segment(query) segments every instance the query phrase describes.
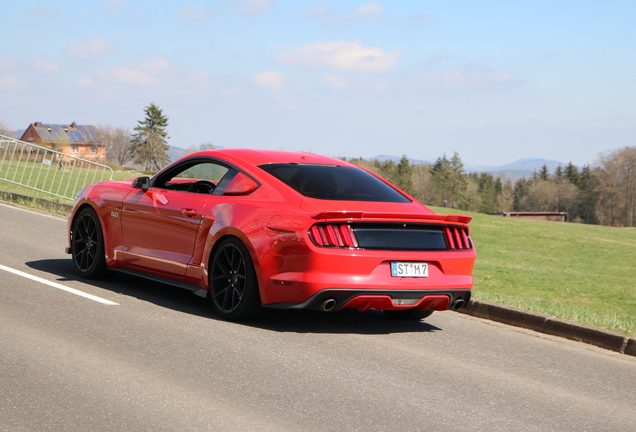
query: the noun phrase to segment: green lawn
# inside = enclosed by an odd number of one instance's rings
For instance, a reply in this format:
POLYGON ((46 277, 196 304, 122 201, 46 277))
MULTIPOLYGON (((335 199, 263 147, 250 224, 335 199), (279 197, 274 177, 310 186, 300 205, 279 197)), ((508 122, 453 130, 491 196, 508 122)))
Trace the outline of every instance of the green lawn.
MULTIPOLYGON (((28 178, 28 174, 23 178, 20 174, 13 176, 13 166, 8 171, 5 165, 3 174, 8 178, 17 182, 27 183, 31 186, 36 188, 50 190, 61 195, 73 195, 79 192, 85 185, 93 183, 95 176, 103 176, 103 180, 108 180, 108 176, 99 172, 97 174, 92 170, 75 170, 72 177, 68 172, 55 175, 43 176, 36 182, 35 180, 36 176, 33 176, 33 181, 27 182, 28 178), (65 194, 67 182, 71 185, 70 193, 65 194)), ((56 202, 67 204, 72 204, 74 200, 63 198, 5 181, 0 180, 0 191, 15 193, 50 200, 56 202)), ((113 174, 113 180, 122 180, 131 179, 144 174, 136 172, 124 171, 115 171, 113 174)), ((95 182, 99 181, 101 177, 98 177, 95 182)))
MULTIPOLYGON (((477 260, 474 273, 475 280, 474 297, 499 303, 510 305, 629 334, 636 335, 636 228, 617 228, 567 223, 513 219, 475 213, 471 225, 471 234, 477 249, 477 260)), ((442 213, 468 213, 434 207, 433 210, 442 213)))

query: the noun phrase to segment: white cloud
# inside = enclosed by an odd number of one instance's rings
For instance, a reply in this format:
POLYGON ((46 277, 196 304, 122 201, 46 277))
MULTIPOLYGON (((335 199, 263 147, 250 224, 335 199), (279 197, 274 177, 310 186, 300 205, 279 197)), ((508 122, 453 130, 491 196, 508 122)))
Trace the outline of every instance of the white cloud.
POLYGON ((181 19, 188 20, 204 20, 212 18, 213 14, 208 8, 202 8, 197 10, 192 7, 188 7, 181 10, 179 15, 181 19))
POLYGON ((284 84, 284 75, 280 73, 273 71, 269 71, 265 72, 261 72, 253 77, 253 81, 256 86, 264 89, 273 90, 279 90, 283 88, 284 84))
POLYGON ((148 86, 156 86, 162 84, 166 79, 173 66, 167 61, 163 59, 154 59, 147 61, 138 63, 132 67, 120 66, 106 72, 106 75, 124 84, 132 84, 148 86))
POLYGON ((60 65, 56 62, 46 59, 35 59, 32 63, 34 67, 49 74, 57 74, 60 70, 60 65))
POLYGON ((314 44, 302 46, 294 50, 279 49, 278 57, 281 62, 290 65, 313 69, 329 69, 341 71, 383 72, 395 69, 398 60, 402 55, 400 51, 385 52, 383 49, 374 47, 364 47, 358 42, 350 42, 342 40, 334 42, 319 42, 314 44))
POLYGON ((0 74, 0 89, 13 90, 18 90, 22 89, 26 87, 26 83, 22 81, 17 77, 13 75, 7 74, 0 74))
POLYGON ((256 16, 261 15, 269 11, 272 7, 272 0, 236 0, 230 5, 229 9, 230 11, 246 16, 256 16))
POLYGON ((368 3, 360 6, 355 9, 353 13, 353 18, 361 20, 370 20, 380 18, 384 14, 384 10, 382 6, 376 1, 372 1, 368 3))
POLYGON ((118 81, 125 84, 152 85, 159 85, 162 81, 140 70, 127 67, 119 67, 112 70, 112 76, 118 81))
POLYGON ((114 50, 105 38, 101 37, 97 37, 85 42, 75 44, 71 43, 66 51, 66 55, 73 58, 77 58, 87 60, 92 60, 100 58, 109 54, 114 51, 114 50))

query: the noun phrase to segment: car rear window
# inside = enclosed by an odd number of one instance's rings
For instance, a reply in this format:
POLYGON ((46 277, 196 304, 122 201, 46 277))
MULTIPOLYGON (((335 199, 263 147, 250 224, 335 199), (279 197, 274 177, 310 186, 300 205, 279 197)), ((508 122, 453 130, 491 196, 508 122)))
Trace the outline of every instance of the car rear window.
POLYGON ((259 167, 283 182, 306 197, 328 200, 386 202, 405 203, 411 202, 405 196, 377 178, 363 170, 358 168, 329 165, 281 164, 266 164, 259 167))

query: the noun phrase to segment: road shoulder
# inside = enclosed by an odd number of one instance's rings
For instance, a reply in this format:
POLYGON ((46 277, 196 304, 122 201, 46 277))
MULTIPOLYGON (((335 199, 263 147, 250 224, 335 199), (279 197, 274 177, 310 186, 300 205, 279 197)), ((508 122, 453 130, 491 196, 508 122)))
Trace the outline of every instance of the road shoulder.
POLYGON ((636 356, 636 338, 620 333, 562 319, 543 314, 509 306, 506 306, 483 300, 472 299, 467 307, 459 310, 458 312, 472 316, 532 330, 543 333, 593 345, 627 355, 636 356))

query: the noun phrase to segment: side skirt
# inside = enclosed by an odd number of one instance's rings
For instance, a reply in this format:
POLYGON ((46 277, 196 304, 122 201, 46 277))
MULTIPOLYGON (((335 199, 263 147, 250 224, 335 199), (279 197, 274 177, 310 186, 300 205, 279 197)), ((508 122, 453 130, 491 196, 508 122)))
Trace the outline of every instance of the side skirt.
POLYGON ((165 277, 127 268, 119 267, 110 267, 109 270, 132 275, 154 281, 184 289, 191 291, 196 295, 206 299, 208 291, 195 284, 194 284, 165 277))

